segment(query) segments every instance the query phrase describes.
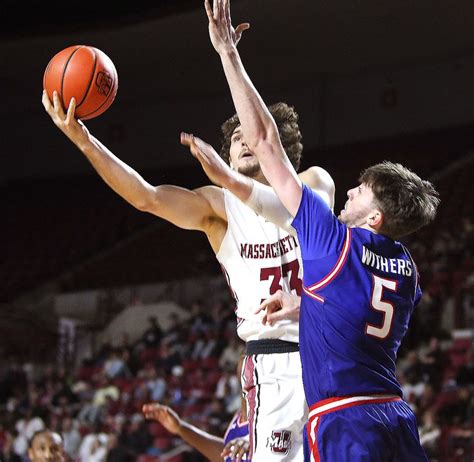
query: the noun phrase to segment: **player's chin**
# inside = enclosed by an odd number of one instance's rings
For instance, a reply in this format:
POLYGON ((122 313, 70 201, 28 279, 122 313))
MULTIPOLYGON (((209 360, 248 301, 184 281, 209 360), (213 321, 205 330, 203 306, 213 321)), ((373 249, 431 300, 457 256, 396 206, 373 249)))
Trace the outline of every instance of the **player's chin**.
POLYGON ((239 166, 237 170, 240 173, 246 176, 251 177, 255 177, 260 174, 261 170, 260 166, 257 160, 255 158, 255 161, 247 162, 244 164, 239 166))

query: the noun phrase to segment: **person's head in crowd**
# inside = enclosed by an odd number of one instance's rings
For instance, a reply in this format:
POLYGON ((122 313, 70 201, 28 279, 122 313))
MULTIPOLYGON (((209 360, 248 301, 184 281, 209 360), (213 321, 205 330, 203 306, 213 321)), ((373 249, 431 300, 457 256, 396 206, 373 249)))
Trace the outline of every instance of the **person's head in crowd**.
POLYGON ((31 462, 64 462, 65 458, 62 437, 58 434, 47 429, 36 432, 33 436, 30 441, 28 452, 28 456, 31 462))

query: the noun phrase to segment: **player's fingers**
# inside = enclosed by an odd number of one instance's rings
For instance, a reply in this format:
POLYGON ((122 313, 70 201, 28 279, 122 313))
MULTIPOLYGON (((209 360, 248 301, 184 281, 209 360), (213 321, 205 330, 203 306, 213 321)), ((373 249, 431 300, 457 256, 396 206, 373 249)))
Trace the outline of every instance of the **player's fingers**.
POLYGON ((53 97, 54 111, 62 118, 60 119, 64 119, 65 116, 61 101, 60 101, 58 93, 55 90, 53 93, 53 97))
POLYGON ((225 458, 227 456, 231 453, 232 443, 233 442, 228 442, 224 447, 221 453, 221 457, 225 458))
POLYGON ((219 0, 214 0, 213 3, 213 18, 215 21, 218 17, 219 5, 219 0))
POLYGON ((265 309, 273 309, 277 307, 281 306, 281 292, 280 290, 273 294, 271 295, 261 303, 260 307, 255 310, 254 313, 256 314, 261 311, 265 309))
POLYGON ((185 132, 181 132, 180 136, 180 140, 181 144, 190 147, 193 143, 193 135, 185 132))
POLYGON ((241 23, 236 27, 235 32, 236 36, 240 39, 244 31, 249 29, 250 28, 250 24, 248 23, 241 23))
POLYGON ((214 20, 213 10, 212 9, 209 0, 205 0, 204 4, 206 12, 209 22, 213 22, 214 20))
POLYGON ((286 314, 283 310, 279 310, 272 313, 267 314, 267 320, 270 326, 271 326, 278 321, 285 319, 286 315, 286 314))
POLYGON ((224 18, 228 27, 231 27, 231 23, 230 6, 229 0, 224 0, 223 10, 224 18))
POLYGON ((66 122, 67 124, 71 123, 72 120, 74 120, 74 117, 76 105, 75 97, 71 98, 66 116, 66 122))
POLYGON ((49 112, 51 108, 51 102, 48 95, 46 90, 43 90, 42 97, 42 103, 46 111, 49 112))

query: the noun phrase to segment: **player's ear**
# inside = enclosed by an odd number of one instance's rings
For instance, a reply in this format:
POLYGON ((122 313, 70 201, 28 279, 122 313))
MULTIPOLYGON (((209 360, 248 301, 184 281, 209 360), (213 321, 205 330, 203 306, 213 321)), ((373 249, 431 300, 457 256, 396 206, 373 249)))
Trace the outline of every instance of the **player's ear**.
POLYGON ((384 219, 383 212, 376 208, 370 211, 367 219, 367 223, 373 228, 376 229, 380 229, 383 223, 383 217, 384 219))

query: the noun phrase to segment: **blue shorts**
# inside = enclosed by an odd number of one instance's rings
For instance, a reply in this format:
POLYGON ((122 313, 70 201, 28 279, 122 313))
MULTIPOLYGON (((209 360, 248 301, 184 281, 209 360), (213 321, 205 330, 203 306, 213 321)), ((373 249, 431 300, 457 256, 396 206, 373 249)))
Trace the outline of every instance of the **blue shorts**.
POLYGON ((420 443, 415 416, 409 406, 397 396, 386 397, 369 396, 365 397, 335 398, 322 401, 311 407, 308 422, 304 436, 304 462, 408 462, 428 462, 427 457, 420 443))

